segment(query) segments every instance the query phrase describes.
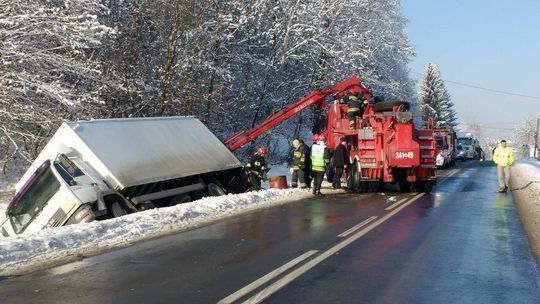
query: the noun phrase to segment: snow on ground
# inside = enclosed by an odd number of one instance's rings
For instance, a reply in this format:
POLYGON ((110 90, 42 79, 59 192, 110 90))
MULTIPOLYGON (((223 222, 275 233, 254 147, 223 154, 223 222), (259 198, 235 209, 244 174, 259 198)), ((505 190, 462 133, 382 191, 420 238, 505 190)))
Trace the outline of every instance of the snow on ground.
MULTIPOLYGON (((166 208, 149 210, 113 219, 50 229, 31 234, 7 238, 0 237, 0 275, 10 275, 24 272, 46 266, 58 264, 83 257, 97 254, 115 248, 125 247, 134 242, 193 228, 230 216, 253 210, 296 200, 310 196, 308 190, 290 189, 284 190, 270 189, 254 192, 216 197, 209 197, 193 202, 166 208)), ((4 222, 6 207, 13 195, 13 186, 3 183, 0 189, 0 223, 4 222)), ((286 175, 290 185, 291 175, 286 165, 273 165, 268 176, 286 175)), ((262 188, 269 189, 268 183, 264 182, 262 188)))
POLYGON ((516 188, 522 190, 529 188, 535 191, 530 191, 531 198, 540 199, 540 180, 540 162, 533 158, 524 158, 515 163, 511 168, 511 177, 515 178, 523 176, 528 178, 522 182, 526 184, 514 184, 511 188, 516 188))
POLYGON ((533 158, 526 158, 519 161, 511 167, 511 172, 510 187, 521 221, 526 232, 533 252, 540 263, 540 162, 533 158))
POLYGON ((247 193, 214 197, 209 197, 189 203, 166 208, 154 209, 104 221, 96 221, 89 223, 61 227, 45 230, 35 233, 6 238, 0 238, 0 275, 12 275, 48 265, 48 266, 99 253, 115 248, 125 247, 134 242, 199 226, 227 217, 259 208, 267 207, 311 196, 307 190, 293 189, 280 190, 272 189, 247 193))

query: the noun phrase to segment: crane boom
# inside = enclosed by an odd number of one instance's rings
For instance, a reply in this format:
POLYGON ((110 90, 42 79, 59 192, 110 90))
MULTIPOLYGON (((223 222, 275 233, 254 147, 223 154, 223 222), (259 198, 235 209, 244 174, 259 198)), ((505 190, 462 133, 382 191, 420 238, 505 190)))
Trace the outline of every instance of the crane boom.
POLYGON ((348 91, 355 95, 361 92, 368 101, 372 96, 372 95, 367 89, 363 87, 359 78, 357 77, 353 77, 340 83, 325 89, 321 89, 314 92, 307 96, 302 98, 290 106, 274 114, 251 129, 240 131, 224 142, 227 147, 233 152, 268 131, 304 110, 312 106, 316 106, 322 109, 326 108, 326 104, 325 100, 327 96, 332 96, 336 99, 340 98, 348 91))

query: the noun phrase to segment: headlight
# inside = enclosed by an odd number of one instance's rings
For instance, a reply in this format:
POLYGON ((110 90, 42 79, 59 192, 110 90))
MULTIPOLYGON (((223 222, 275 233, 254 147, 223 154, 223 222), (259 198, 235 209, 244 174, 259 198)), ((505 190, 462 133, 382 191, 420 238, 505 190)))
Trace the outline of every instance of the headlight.
POLYGON ((95 216, 90 206, 88 205, 82 205, 70 218, 66 224, 66 225, 78 223, 84 223, 93 221, 95 218, 95 216))

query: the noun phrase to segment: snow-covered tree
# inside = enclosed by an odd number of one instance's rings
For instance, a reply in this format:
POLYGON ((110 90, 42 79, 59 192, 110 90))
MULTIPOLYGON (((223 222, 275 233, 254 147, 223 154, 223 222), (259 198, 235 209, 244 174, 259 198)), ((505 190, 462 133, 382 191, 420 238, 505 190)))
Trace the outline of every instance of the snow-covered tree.
MULTIPOLYGON (((9 93, 0 98, 5 131, 0 130, 0 147, 10 147, 0 157, 22 151, 28 161, 37 153, 60 121, 83 118, 188 115, 196 116, 222 139, 250 127, 316 89, 337 83, 353 76, 359 76, 367 87, 376 95, 415 102, 414 82, 409 78, 407 64, 414 52, 403 30, 407 20, 400 14, 400 0, 290 0, 286 1, 264 0, 157 0, 153 1, 79 0, 34 0, 12 1, 0 0, 0 35, 6 35, 0 46, 2 89, 9 93)), ((314 112, 307 110, 296 118, 279 126, 246 149, 246 154, 259 144, 272 147, 310 131, 314 112)))
POLYGON ((444 84, 444 81, 437 65, 433 64, 428 64, 425 69, 420 91, 421 105, 426 116, 432 115, 432 113, 435 113, 435 122, 445 123, 451 126, 456 126, 457 122, 456 113, 454 109, 454 105, 451 101, 451 98, 444 84))
POLYGON ((530 147, 534 147, 537 129, 537 118, 530 116, 519 122, 514 128, 514 132, 513 136, 514 146, 519 147, 526 145, 530 147))
POLYGON ((99 47, 102 37, 113 32, 111 28, 101 25, 98 19, 100 15, 107 14, 107 9, 97 0, 60 0, 56 1, 36 0, 26 0, 10 1, 2 0, 0 5, 0 137, 7 150, 2 152, 4 164, 13 157, 20 156, 28 161, 32 160, 43 144, 62 120, 87 117, 96 112, 94 104, 101 104, 100 94, 103 87, 109 85, 101 76, 99 61, 96 60, 94 51, 99 47))

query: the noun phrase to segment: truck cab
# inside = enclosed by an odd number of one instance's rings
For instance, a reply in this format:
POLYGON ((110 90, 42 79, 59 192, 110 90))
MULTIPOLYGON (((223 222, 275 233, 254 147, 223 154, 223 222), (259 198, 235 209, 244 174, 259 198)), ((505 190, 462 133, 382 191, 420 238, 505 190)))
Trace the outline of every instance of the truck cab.
POLYGON ((34 232, 46 228, 60 226, 71 223, 89 222, 101 215, 106 213, 106 210, 101 210, 97 204, 93 206, 88 203, 98 201, 97 193, 107 186, 93 179, 78 166, 64 154, 59 154, 55 161, 45 160, 21 186, 16 195, 9 204, 6 210, 6 220, 1 227, 0 232, 5 236, 20 234, 24 232, 34 232))
POLYGON ((476 138, 471 134, 466 134, 459 137, 458 138, 458 145, 462 147, 463 153, 465 158, 471 160, 475 159, 479 159, 479 155, 478 152, 479 148, 479 144, 476 138))

